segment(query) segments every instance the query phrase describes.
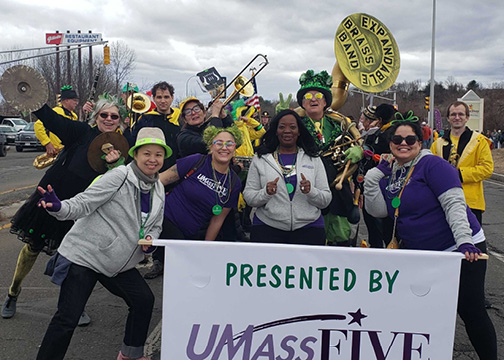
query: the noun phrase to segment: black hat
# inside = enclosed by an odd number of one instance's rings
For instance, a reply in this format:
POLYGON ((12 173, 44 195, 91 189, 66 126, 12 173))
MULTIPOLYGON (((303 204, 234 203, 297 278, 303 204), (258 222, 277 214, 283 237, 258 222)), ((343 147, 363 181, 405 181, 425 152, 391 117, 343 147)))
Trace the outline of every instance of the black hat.
POLYGON ((61 88, 61 100, 72 99, 78 99, 78 96, 75 90, 74 91, 71 85, 66 85, 61 88))

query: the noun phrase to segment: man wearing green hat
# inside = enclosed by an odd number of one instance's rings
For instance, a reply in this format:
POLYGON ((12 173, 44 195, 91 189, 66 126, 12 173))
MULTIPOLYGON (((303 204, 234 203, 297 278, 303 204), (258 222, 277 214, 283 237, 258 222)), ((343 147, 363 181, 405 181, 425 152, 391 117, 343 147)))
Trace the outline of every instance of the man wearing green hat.
MULTIPOLYGON (((338 136, 342 135, 342 130, 336 118, 342 115, 327 111, 332 102, 331 86, 333 81, 330 75, 325 71, 316 74, 313 70, 309 70, 302 74, 299 80, 301 87, 297 93, 298 104, 305 110, 306 114, 302 119, 308 130, 312 135, 321 152, 328 150, 338 136)), ((353 209, 353 197, 346 180, 342 190, 337 190, 331 186, 333 197, 324 217, 328 245, 348 245, 351 231, 351 226, 348 220, 353 209)), ((362 159, 363 153, 361 146, 352 146, 344 153, 348 162, 356 163, 362 159)), ((332 164, 325 164, 330 184, 338 172, 332 164)), ((352 222, 359 221, 354 218, 352 222)))

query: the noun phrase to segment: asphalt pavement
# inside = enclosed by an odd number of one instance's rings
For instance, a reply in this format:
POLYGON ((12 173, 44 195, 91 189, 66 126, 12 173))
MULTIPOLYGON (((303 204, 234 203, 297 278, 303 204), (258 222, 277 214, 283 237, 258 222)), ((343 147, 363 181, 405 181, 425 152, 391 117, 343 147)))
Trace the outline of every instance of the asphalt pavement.
MULTIPOLYGON (((44 256, 36 262, 34 269, 23 285, 24 290, 20 298, 17 315, 11 320, 0 319, 0 359, 32 359, 36 353, 40 341, 56 306, 59 288, 48 281, 42 274, 48 257, 44 256)), ((121 343, 127 308, 124 303, 98 284, 95 289, 88 303, 87 310, 92 319, 91 325, 85 328, 77 328, 66 358, 76 360, 94 358, 115 358, 121 343)), ((496 326, 500 352, 504 355, 504 340, 502 336, 504 325, 502 309, 502 288, 501 283, 504 260, 504 252, 498 241, 503 230, 502 222, 498 218, 503 216, 497 214, 493 216, 484 215, 484 228, 488 239, 491 258, 487 275, 487 295, 494 307, 488 311, 496 326)), ((23 202, 18 200, 25 198, 34 190, 34 186, 25 186, 10 192, 0 192, 4 200, 0 202, 0 238, 2 246, 2 254, 0 258, 0 271, 3 275, 0 280, 0 296, 2 301, 8 287, 22 243, 9 234, 9 221, 23 202), (5 204, 5 196, 10 198, 13 203, 5 204)), ((146 346, 146 354, 154 360, 160 359, 162 303, 162 277, 147 281, 156 297, 149 337, 146 346)), ((468 341, 462 322, 458 318, 455 342, 454 359, 461 360, 478 359, 468 341)), ((494 174, 491 180, 504 184, 504 175, 494 174)), ((366 238, 365 225, 361 224, 358 238, 366 238)), ((141 273, 145 273, 149 265, 138 266, 141 273)), ((496 201, 496 195, 490 195, 489 204, 496 201)), ((491 194, 499 194, 499 190, 495 188, 491 194)))

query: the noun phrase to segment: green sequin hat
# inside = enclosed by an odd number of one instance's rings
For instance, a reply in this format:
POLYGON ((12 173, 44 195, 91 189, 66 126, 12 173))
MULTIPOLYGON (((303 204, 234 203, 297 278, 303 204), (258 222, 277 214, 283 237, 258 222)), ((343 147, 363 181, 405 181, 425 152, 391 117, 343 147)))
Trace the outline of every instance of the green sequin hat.
POLYGON ((333 82, 331 76, 325 71, 321 71, 320 73, 316 73, 312 70, 308 70, 300 76, 299 81, 301 87, 297 93, 297 100, 298 104, 302 107, 303 97, 305 93, 312 90, 319 91, 324 95, 326 102, 326 108, 330 106, 332 102, 332 98, 331 87, 333 82))

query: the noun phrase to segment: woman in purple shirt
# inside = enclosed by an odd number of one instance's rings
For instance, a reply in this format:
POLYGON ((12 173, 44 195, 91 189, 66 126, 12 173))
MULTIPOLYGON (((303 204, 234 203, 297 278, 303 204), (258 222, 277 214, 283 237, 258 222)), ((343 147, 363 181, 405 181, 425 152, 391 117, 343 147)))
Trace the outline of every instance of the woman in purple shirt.
POLYGON ((239 178, 230 167, 230 163, 235 153, 236 148, 241 145, 242 139, 240 130, 235 126, 220 129, 210 125, 203 133, 203 138, 209 150, 209 155, 195 154, 177 160, 177 164, 160 174, 160 179, 165 186, 179 180, 181 181, 169 194, 166 198, 165 213, 165 221, 163 225, 163 234, 173 239, 199 239, 198 231, 209 222, 204 236, 204 240, 215 240, 227 215, 231 209, 237 206, 241 185, 239 178))
POLYGON ((422 150, 422 132, 416 116, 410 112, 404 116, 398 113, 389 133, 392 156, 382 156, 382 160, 376 168, 370 170, 365 177, 366 210, 374 217, 392 217, 396 223, 396 236, 401 242, 401 247, 408 249, 444 251, 452 251, 457 250, 463 253, 468 261, 463 261, 461 269, 458 305, 458 312, 465 324, 469 338, 480 359, 497 360, 496 334, 492 323, 486 311, 484 301, 484 287, 486 267, 486 261, 478 261, 478 254, 486 251, 486 243, 484 233, 474 215, 466 205, 462 188, 456 169, 443 159, 434 155, 428 150, 422 150))

